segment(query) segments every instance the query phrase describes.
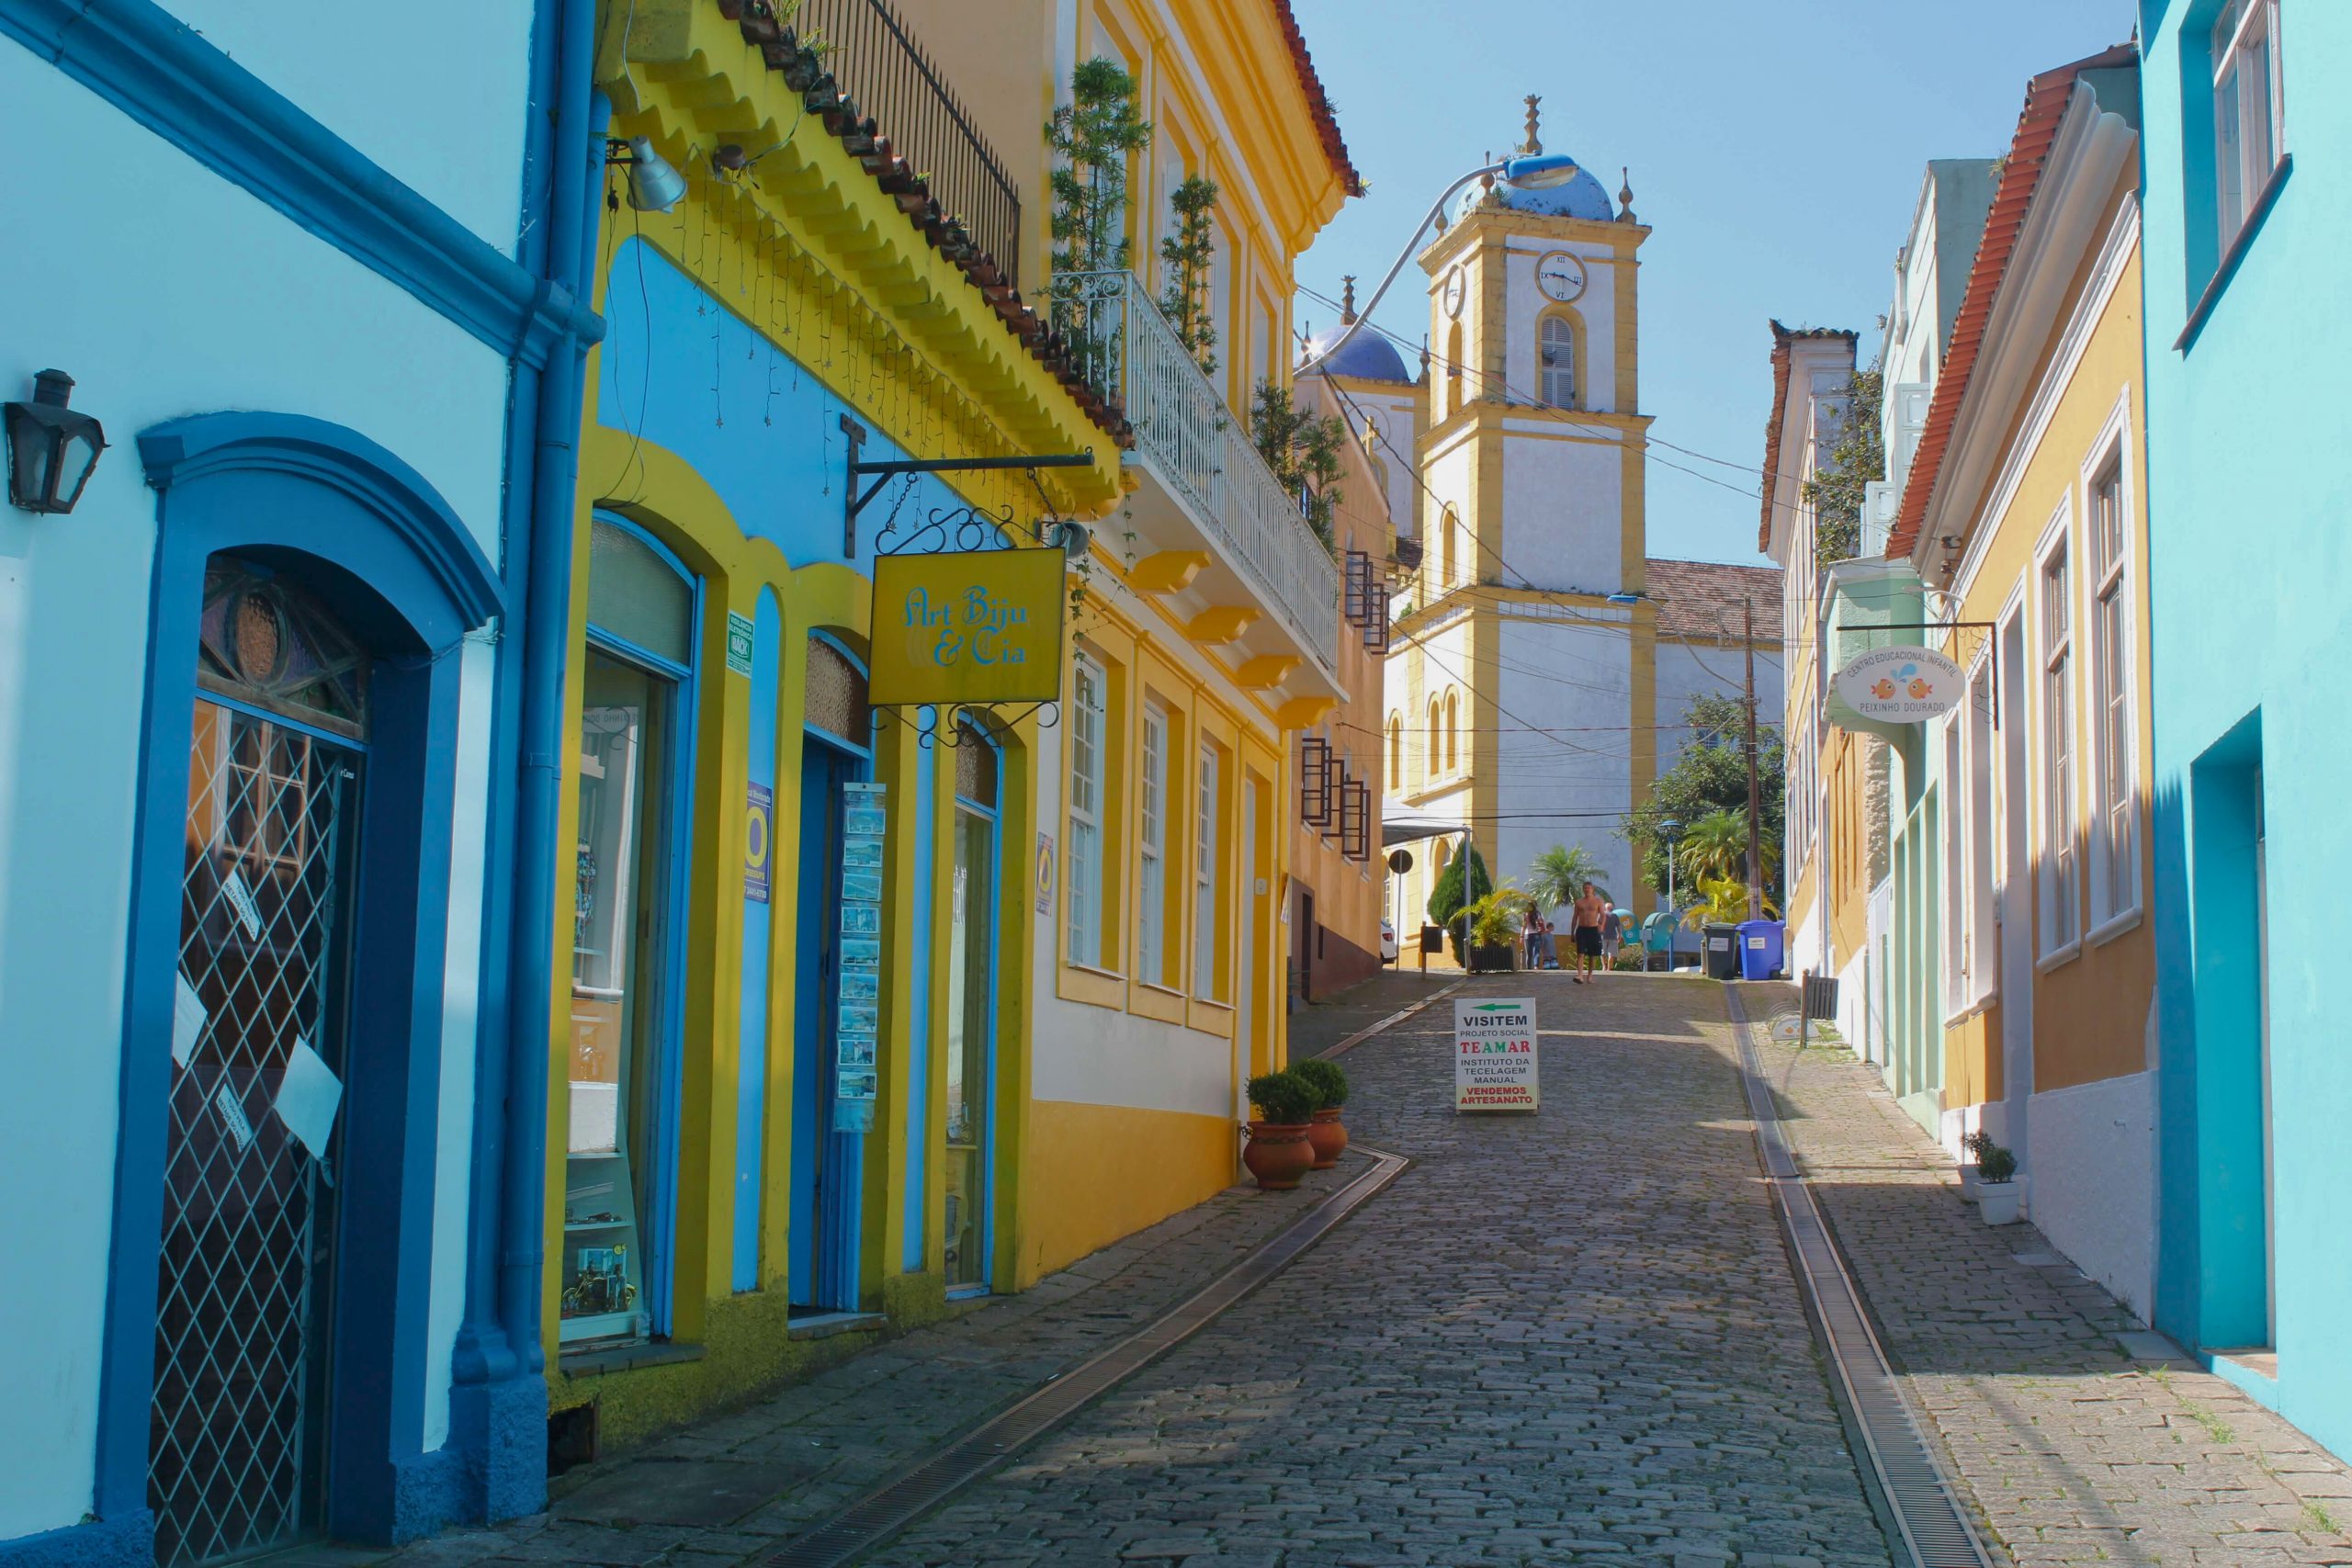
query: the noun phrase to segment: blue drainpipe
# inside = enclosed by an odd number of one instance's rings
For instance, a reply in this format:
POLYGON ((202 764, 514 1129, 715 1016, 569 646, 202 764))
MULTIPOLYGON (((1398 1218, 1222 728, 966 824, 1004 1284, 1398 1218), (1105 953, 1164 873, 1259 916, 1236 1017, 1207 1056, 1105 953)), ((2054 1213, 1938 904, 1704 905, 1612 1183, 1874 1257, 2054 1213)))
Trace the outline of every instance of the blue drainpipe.
MULTIPOLYGON (((585 356, 602 323, 554 342, 542 371, 517 356, 508 413, 508 474, 502 568, 509 609, 498 648, 491 739, 489 826, 465 1317, 456 1345, 450 1448, 465 1456, 464 1513, 491 1520, 535 1512, 545 1505, 547 1396, 539 1327, 554 894, 573 514, 585 356)), ((534 26, 524 207, 516 259, 542 278, 541 290, 556 304, 588 298, 596 228, 594 204, 609 105, 592 92, 594 0, 537 0, 534 26)))

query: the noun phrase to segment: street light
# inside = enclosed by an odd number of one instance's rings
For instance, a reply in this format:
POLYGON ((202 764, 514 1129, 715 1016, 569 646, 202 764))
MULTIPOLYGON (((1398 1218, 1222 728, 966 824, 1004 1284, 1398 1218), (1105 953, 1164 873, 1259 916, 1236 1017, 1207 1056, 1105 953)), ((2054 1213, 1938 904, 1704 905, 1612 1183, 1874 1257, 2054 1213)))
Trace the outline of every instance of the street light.
POLYGON ((1298 367, 1295 376, 1304 376, 1332 358, 1369 320, 1387 289, 1414 254, 1423 232, 1438 219, 1454 194, 1474 181, 1488 175, 1499 175, 1505 184, 1526 190, 1556 187, 1575 179, 1581 170, 1567 154, 1523 153, 1472 170, 1448 186, 1408 237, 1405 246, 1366 303, 1327 348, 1298 367))
POLYGON ((10 504, 35 513, 61 514, 72 512, 107 445, 99 420, 69 407, 74 378, 60 370, 47 369, 37 374, 31 402, 8 401, 4 407, 10 504))

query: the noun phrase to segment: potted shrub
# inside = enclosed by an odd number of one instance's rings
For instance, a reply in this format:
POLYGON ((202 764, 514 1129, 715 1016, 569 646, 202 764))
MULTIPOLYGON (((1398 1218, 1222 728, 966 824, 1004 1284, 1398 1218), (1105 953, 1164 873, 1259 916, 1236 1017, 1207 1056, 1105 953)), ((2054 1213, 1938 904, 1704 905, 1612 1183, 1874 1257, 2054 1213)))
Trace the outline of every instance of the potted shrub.
POLYGON ((1314 1093, 1316 1106, 1309 1125, 1309 1143, 1314 1156, 1313 1169, 1333 1168, 1349 1145, 1349 1136, 1341 1119, 1341 1109, 1348 1096, 1348 1079, 1343 1070, 1335 1063, 1320 1058, 1308 1058, 1294 1063, 1288 1071, 1307 1083, 1314 1093))
POLYGON ((1465 914, 1472 940, 1467 967, 1473 972, 1509 972, 1516 967, 1526 913, 1532 903, 1528 896, 1509 883, 1470 904, 1465 914))
POLYGON ((1426 906, 1430 923, 1448 929, 1456 961, 1470 968, 1466 914, 1471 903, 1493 891, 1494 884, 1476 846, 1465 842, 1441 871, 1426 906))
POLYGON ((1959 1168, 1964 1201, 1974 1202, 1978 1201, 1981 1182, 1980 1164, 1986 1150, 1994 1146, 1989 1135, 1981 1129, 1962 1135, 1961 1143, 1968 1157, 1964 1158, 1959 1168))
POLYGON ((1289 1071, 1257 1076, 1249 1080, 1247 1093, 1259 1116, 1248 1124, 1249 1141, 1244 1151, 1244 1162, 1261 1190, 1277 1190, 1295 1188, 1315 1159, 1308 1134, 1317 1095, 1306 1080, 1289 1071))
POLYGON ((2020 1217, 2021 1190, 2016 1179, 2016 1158, 2012 1152, 1988 1140, 1983 1146, 1978 1160, 1978 1202, 1984 1222, 1994 1226, 2013 1224, 2020 1217))

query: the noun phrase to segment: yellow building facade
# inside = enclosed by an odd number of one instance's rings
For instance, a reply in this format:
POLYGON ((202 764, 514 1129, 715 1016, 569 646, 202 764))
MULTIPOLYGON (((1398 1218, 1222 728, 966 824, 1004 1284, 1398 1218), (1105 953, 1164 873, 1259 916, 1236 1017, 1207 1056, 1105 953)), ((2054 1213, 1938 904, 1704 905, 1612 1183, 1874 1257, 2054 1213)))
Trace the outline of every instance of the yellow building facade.
MULTIPOLYGON (((1198 7, 1202 38, 1249 44, 1237 58, 1097 12, 909 5, 899 22, 959 111, 846 29, 821 60, 763 6, 639 0, 603 17, 595 73, 614 139, 594 302, 614 328, 593 359, 581 455, 562 826, 579 856, 561 874, 550 1034, 545 1331, 558 1452, 630 1441, 978 1295, 1012 1290, 1233 1180, 1239 1077, 1281 1058, 1283 804, 1295 789, 1286 731, 1336 701, 1336 568, 1311 536, 1245 558, 1139 441, 1134 400, 1055 341, 1044 127, 1076 61, 1103 36, 1131 41, 1147 118, 1227 115, 1272 100, 1228 203, 1239 236, 1310 235, 1352 185, 1313 83, 1258 0, 1198 7), (1050 589, 1001 607, 1046 675, 1029 701, 888 701, 877 636, 904 639, 912 601, 875 608, 879 561, 1001 547, 1058 552, 1050 589), (671 205, 639 200, 648 152, 684 176, 671 205), (1091 828, 1096 841, 1073 911, 1069 848, 1091 828)), ((1272 291, 1291 253, 1236 246, 1234 276, 1272 291)), ((1135 221, 1158 224, 1145 160, 1135 221)), ((1159 341, 1140 319, 1121 323, 1140 355, 1159 341)))

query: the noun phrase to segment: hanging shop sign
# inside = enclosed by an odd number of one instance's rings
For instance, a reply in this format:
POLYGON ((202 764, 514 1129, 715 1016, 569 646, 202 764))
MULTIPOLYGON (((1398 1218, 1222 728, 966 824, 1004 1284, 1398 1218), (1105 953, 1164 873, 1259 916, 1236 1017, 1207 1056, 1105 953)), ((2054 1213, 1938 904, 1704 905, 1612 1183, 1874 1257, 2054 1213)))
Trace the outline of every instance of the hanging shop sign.
POLYGON ((888 785, 875 782, 844 784, 841 883, 841 954, 837 1018, 833 1131, 860 1134, 872 1130, 878 1079, 876 1063, 879 1004, 879 963, 882 942, 881 915, 888 785))
POLYGON ((1881 722, 1915 723, 1947 713, 1962 700, 1966 680, 1959 665, 1941 653, 1918 646, 1895 646, 1873 649, 1857 656, 1836 673, 1835 685, 1838 697, 1860 717, 1881 722))
POLYGON ((1533 998, 1457 1000, 1454 1004, 1456 1111, 1535 1111, 1539 1106, 1536 1007, 1533 998))
POLYGON ((880 556, 875 562, 869 695, 875 705, 962 705, 1056 702, 1060 695, 1066 556, 1059 549, 1023 548, 880 556))

